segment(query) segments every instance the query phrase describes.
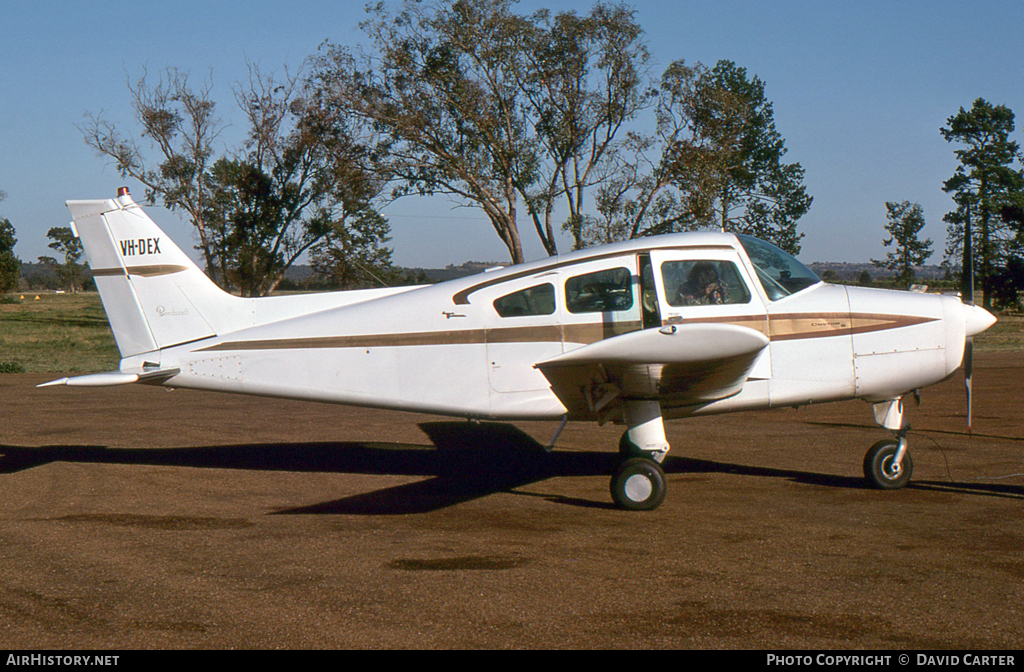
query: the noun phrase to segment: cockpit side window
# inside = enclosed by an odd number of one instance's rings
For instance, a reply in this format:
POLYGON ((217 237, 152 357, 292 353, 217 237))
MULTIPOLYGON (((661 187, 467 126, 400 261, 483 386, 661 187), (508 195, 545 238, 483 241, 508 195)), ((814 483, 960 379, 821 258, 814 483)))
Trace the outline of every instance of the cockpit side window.
POLYGON ((493 305, 497 313, 503 318, 523 316, 544 315, 552 315, 555 311, 555 292, 554 287, 550 282, 518 291, 495 299, 493 305))
POLYGON ((768 298, 773 301, 783 298, 822 281, 817 276, 794 257, 774 245, 747 235, 737 235, 754 267, 758 278, 768 298))
POLYGON ((667 261, 661 264, 661 272, 666 294, 666 301, 670 306, 677 307, 701 305, 744 304, 750 301, 751 295, 734 264, 730 261, 718 260, 687 260, 685 261, 667 261))
POLYGON ((565 284, 567 310, 572 313, 585 313, 629 310, 633 306, 632 273, 626 268, 622 267, 593 272, 569 278, 565 284))

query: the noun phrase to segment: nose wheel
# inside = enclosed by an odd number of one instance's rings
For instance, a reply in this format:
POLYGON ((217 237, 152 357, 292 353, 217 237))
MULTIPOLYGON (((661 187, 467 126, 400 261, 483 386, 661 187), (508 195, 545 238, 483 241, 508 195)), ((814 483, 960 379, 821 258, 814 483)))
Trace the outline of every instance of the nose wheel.
POLYGON ((885 490, 893 490, 900 489, 906 486, 912 476, 913 464, 909 451, 904 450, 901 461, 896 459, 900 448, 899 442, 891 440, 883 440, 874 444, 868 451, 865 457, 863 467, 864 475, 874 487, 885 490))
POLYGON ((904 412, 901 397, 891 399, 874 404, 873 408, 876 423, 895 433, 895 440, 888 439, 877 442, 868 450, 863 462, 863 472, 868 481, 876 488, 886 490, 896 490, 905 487, 909 481, 913 470, 913 463, 907 447, 907 436, 911 428, 903 422, 904 412))

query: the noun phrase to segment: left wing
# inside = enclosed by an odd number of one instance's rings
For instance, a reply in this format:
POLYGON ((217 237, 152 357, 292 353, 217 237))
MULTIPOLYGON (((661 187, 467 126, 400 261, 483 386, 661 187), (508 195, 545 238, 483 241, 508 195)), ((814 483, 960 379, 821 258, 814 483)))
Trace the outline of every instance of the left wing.
POLYGON ((570 418, 608 420, 628 399, 658 399, 676 406, 698 405, 733 396, 740 391, 760 354, 769 343, 769 338, 757 331, 737 324, 704 324, 674 325, 632 332, 590 344, 536 365, 550 382, 554 393, 568 410, 570 418))

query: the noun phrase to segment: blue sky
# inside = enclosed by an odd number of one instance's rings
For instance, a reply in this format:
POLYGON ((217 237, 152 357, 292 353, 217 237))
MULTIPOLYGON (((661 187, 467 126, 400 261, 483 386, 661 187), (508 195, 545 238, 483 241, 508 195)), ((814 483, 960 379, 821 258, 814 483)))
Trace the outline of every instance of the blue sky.
MULTIPOLYGON (((940 185, 956 170, 953 148, 938 133, 948 117, 980 97, 1024 114, 1024 3, 1014 0, 901 2, 743 1, 692 2, 632 2, 659 71, 676 59, 713 65, 719 58, 732 60, 763 80, 791 161, 801 162, 813 206, 801 222, 804 261, 863 261, 884 256, 885 201, 911 200, 922 205, 936 252, 930 263, 939 263, 946 238, 942 216, 953 207, 940 185)), ((27 262, 47 253, 45 231, 68 223, 65 200, 110 197, 123 181, 112 166, 86 146, 76 126, 89 111, 129 125, 131 114, 125 80, 173 66, 190 72, 195 81, 211 76, 221 118, 237 124, 222 137, 241 132, 230 87, 246 76, 246 59, 258 62, 265 72, 298 67, 324 40, 353 45, 362 39, 357 23, 364 17, 363 2, 178 1, 166 3, 104 1, 19 2, 0 0, 0 189, 9 194, 0 209, 18 230, 17 254, 27 262)), ((508 255, 486 220, 476 209, 456 208, 446 199, 410 199, 389 206, 395 262, 408 266, 438 266, 470 260, 504 261, 508 255)), ((173 214, 151 207, 150 213, 184 249, 191 246, 191 230, 173 214)), ((589 10, 588 2, 521 2, 520 9, 589 10)), ((543 256, 530 224, 520 221, 528 258, 543 256)), ((1013 137, 1024 146, 1024 134, 1018 129, 1013 137)))

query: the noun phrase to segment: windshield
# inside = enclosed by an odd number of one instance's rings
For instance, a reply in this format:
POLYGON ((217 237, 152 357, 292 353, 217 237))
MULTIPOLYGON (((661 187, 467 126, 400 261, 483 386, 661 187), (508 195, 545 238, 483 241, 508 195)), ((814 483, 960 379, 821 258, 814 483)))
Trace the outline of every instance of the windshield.
POLYGON ((739 239, 754 266, 760 282, 770 300, 778 300, 821 281, 817 276, 794 257, 774 245, 747 235, 738 234, 739 239))

